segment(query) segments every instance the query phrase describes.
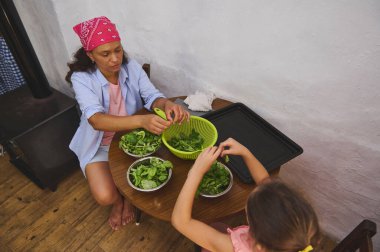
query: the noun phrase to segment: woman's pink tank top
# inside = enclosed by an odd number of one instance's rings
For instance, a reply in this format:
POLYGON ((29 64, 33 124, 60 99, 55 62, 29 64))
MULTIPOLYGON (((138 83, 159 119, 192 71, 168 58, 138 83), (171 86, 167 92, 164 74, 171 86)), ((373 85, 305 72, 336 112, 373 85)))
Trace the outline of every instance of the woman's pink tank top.
MULTIPOLYGON (((109 83, 109 90, 110 98, 109 109, 108 114, 113 115, 122 116, 126 116, 127 114, 125 106, 125 101, 121 93, 120 84, 116 85, 111 83, 109 83)), ((101 142, 101 145, 110 145, 110 144, 115 133, 116 132, 111 132, 105 131, 101 142)))

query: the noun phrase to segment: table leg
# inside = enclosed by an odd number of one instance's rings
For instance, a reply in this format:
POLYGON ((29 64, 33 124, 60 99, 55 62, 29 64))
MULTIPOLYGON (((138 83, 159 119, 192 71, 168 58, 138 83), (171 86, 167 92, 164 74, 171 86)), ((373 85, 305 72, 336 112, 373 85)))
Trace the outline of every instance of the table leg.
POLYGON ((201 252, 202 249, 198 244, 194 243, 194 251, 197 252, 201 252))
POLYGON ((136 211, 135 212, 135 218, 136 222, 135 220, 136 225, 139 225, 140 224, 141 214, 142 213, 141 210, 135 207, 136 211))

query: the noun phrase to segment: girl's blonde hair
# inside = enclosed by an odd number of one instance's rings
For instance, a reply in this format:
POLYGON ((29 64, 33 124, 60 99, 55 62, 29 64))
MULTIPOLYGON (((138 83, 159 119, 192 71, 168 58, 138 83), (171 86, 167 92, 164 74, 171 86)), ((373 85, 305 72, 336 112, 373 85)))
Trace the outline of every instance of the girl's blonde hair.
POLYGON ((277 179, 267 181, 259 185, 250 195, 247 204, 247 215, 251 234, 257 243, 264 247, 269 252, 280 252, 301 251, 309 245, 313 246, 313 252, 318 251, 318 247, 320 240, 320 230, 316 213, 306 199, 302 195, 279 180, 277 179))

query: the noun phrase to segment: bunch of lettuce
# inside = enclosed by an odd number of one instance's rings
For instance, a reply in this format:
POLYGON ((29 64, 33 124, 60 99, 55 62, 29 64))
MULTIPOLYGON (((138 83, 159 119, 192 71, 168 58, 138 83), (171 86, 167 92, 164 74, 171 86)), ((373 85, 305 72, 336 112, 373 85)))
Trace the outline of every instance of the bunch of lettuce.
POLYGON ((178 137, 173 137, 168 141, 169 145, 178 150, 187 152, 191 152, 198 151, 203 149, 204 138, 200 136, 202 135, 194 129, 192 129, 191 133, 188 135, 184 134, 186 133, 181 132, 178 137))
POLYGON ((230 175, 228 171, 224 168, 223 164, 219 162, 215 162, 211 167, 209 171, 205 174, 198 188, 198 194, 201 193, 209 195, 215 195, 220 193, 224 191, 228 186, 230 182, 230 175))
POLYGON ((137 187, 144 189, 151 189, 155 188, 159 186, 167 180, 169 175, 169 169, 171 169, 174 167, 170 161, 163 161, 157 158, 151 158, 143 162, 136 167, 131 168, 130 175, 130 179, 133 184, 137 187))
POLYGON ((143 129, 136 129, 122 136, 120 141, 119 146, 124 152, 138 156, 144 156, 152 153, 156 151, 160 147, 161 143, 161 136, 151 133, 143 129))

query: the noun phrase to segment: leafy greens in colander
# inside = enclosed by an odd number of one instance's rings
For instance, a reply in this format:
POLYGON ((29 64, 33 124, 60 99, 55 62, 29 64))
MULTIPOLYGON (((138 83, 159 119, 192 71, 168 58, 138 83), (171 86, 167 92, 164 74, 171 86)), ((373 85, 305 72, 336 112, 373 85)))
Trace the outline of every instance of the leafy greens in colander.
POLYGON ((181 132, 178 137, 173 137, 168 141, 169 145, 178 150, 188 152, 192 152, 200 150, 204 149, 203 148, 204 138, 194 129, 192 129, 191 133, 188 135, 184 134, 186 133, 181 132))

